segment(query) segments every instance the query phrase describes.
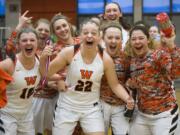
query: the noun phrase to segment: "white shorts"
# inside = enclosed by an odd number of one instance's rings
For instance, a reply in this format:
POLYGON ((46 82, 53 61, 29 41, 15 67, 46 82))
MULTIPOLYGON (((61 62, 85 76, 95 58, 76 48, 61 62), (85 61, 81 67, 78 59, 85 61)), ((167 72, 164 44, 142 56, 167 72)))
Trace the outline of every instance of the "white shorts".
POLYGON ((34 118, 35 132, 38 133, 43 133, 45 129, 52 130, 53 118, 53 117, 55 106, 57 99, 58 96, 55 96, 55 97, 51 99, 45 98, 38 98, 34 97, 33 100, 33 106, 34 118))
POLYGON ((84 133, 99 132, 104 132, 104 125, 102 113, 100 107, 100 105, 97 106, 99 106, 98 109, 87 110, 87 111, 83 113, 75 111, 72 111, 64 108, 58 107, 57 107, 55 111, 55 115, 53 127, 53 135, 72 135, 73 132, 78 121, 79 121, 82 128, 84 132, 84 133))
POLYGON ((101 100, 101 102, 103 114, 105 126, 105 134, 108 135, 108 131, 109 127, 112 127, 113 134, 116 135, 126 135, 129 131, 130 126, 129 121, 129 120, 125 118, 127 117, 124 117, 125 106, 124 105, 118 106, 111 105, 101 100))
MULTIPOLYGON (((0 126, 5 132, 5 134, 1 134, 0 135, 35 135, 35 133, 34 126, 33 117, 30 118, 29 116, 23 119, 19 119, 19 120, 16 119, 10 115, 6 113, 1 111, 0 114, 0 124, 1 122, 0 126)), ((1 133, 2 129, 0 132, 1 133)))
POLYGON ((141 113, 143 112, 138 112, 138 113, 132 124, 131 130, 130 131, 130 135, 164 135, 172 135, 174 134, 177 127, 178 121, 178 117, 179 113, 178 108, 174 108, 174 109, 166 111, 156 115, 152 115, 141 113))

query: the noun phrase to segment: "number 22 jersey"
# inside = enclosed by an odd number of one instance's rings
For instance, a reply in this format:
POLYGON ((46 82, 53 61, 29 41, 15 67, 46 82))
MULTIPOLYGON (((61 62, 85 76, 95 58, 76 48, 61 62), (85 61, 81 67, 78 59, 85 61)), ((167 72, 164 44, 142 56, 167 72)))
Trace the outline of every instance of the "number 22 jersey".
POLYGON ((67 68, 66 84, 68 88, 66 92, 61 92, 59 97, 58 104, 62 107, 72 109, 70 110, 82 111, 92 107, 99 102, 100 92, 100 87, 102 75, 104 74, 104 67, 102 57, 102 52, 99 51, 96 55, 92 62, 93 63, 88 64, 83 61, 80 50, 77 50, 70 64, 67 68))

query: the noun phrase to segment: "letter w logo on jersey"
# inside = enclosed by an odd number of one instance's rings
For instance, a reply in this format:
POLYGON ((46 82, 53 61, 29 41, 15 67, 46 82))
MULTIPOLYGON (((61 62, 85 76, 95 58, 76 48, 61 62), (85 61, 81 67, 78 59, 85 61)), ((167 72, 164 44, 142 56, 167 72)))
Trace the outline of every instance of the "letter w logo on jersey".
POLYGON ((93 71, 83 70, 84 69, 80 70, 82 79, 90 79, 90 78, 92 75, 93 71))
POLYGON ((30 85, 34 85, 36 81, 37 76, 34 76, 30 77, 25 77, 26 82, 28 86, 30 85))

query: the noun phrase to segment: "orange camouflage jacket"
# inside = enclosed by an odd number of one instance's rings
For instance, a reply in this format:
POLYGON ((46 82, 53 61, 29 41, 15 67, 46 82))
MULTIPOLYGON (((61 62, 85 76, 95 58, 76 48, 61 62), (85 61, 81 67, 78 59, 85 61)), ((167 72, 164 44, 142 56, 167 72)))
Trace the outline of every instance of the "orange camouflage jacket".
MULTIPOLYGON (((118 56, 112 58, 115 64, 115 70, 120 84, 124 85, 127 79, 128 75, 129 65, 128 60, 125 56, 123 52, 120 52, 118 56)), ((100 94, 100 98, 107 103, 111 104, 112 105, 121 105, 125 104, 122 100, 115 95, 109 86, 106 78, 105 75, 103 75, 101 83, 100 94)))
POLYGON ((6 105, 7 101, 6 91, 6 87, 13 79, 10 75, 1 69, 0 70, 0 108, 4 107, 6 105))
POLYGON ((131 60, 130 67, 130 74, 131 78, 135 80, 137 83, 139 87, 138 92, 138 107, 141 112, 149 114, 156 114, 169 110, 175 106, 176 105, 176 101, 175 92, 172 86, 172 81, 180 76, 180 49, 178 48, 170 49, 164 48, 155 51, 146 55, 145 57, 140 59, 136 58, 132 58, 131 60))

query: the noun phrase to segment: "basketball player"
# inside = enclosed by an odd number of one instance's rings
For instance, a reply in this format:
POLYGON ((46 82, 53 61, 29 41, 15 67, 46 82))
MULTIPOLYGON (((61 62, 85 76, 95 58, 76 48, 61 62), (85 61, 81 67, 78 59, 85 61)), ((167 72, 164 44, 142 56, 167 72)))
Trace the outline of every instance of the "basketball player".
POLYGON ((0 110, 1 115, 0 119, 2 123, 1 127, 4 132, 3 134, 6 135, 33 135, 35 134, 34 130, 33 117, 33 113, 31 105, 32 105, 32 95, 35 89, 38 84, 40 79, 39 66, 39 62, 35 56, 35 54, 37 47, 38 40, 38 36, 35 30, 31 28, 24 28, 19 31, 19 33, 17 36, 17 44, 21 51, 17 53, 15 62, 11 60, 13 59, 8 58, 0 63, 0 67, 13 77, 13 81, 7 86, 7 96, 8 102, 6 106, 0 110))

